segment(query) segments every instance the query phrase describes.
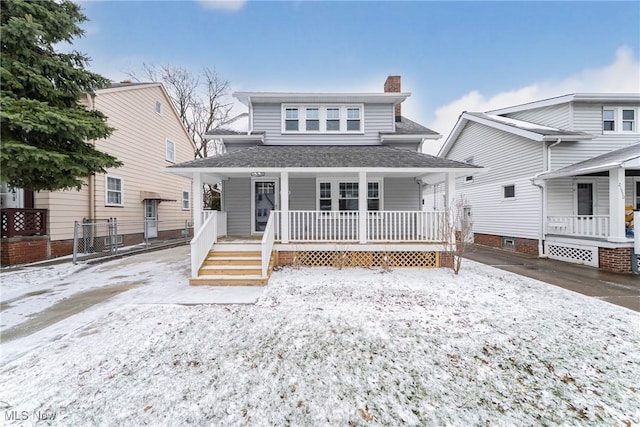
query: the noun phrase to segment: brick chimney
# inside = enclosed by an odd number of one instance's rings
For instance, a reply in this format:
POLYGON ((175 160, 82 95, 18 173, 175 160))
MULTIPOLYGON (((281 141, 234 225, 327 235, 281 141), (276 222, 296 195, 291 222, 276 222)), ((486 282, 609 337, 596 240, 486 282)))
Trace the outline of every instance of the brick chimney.
MULTIPOLYGON (((401 76, 388 76, 385 82, 384 87, 384 93, 390 92, 399 93, 401 92, 401 76)), ((396 104, 395 107, 395 121, 400 123, 401 119, 401 104, 396 104)))

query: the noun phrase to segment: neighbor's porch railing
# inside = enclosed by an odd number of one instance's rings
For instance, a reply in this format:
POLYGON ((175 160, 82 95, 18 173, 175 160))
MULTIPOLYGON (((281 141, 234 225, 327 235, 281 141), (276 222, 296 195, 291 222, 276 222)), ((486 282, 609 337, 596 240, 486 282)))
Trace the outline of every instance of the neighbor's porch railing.
MULTIPOLYGON (((366 223, 366 242, 432 242, 443 241, 442 225, 445 213, 437 211, 432 212, 418 211, 373 211, 367 212, 366 223)), ((289 225, 288 230, 289 242, 360 242, 359 227, 360 213, 356 211, 289 211, 289 225)), ((273 211, 273 216, 275 220, 275 240, 281 240, 281 211, 273 211)))
POLYGON ((21 236, 47 235, 47 209, 6 208, 1 210, 1 218, 2 228, 1 237, 6 238, 21 236))
POLYGON ((605 238, 609 236, 610 232, 608 215, 593 215, 589 216, 581 215, 574 215, 570 216, 547 216, 547 234, 553 234, 573 236, 601 238, 605 238))

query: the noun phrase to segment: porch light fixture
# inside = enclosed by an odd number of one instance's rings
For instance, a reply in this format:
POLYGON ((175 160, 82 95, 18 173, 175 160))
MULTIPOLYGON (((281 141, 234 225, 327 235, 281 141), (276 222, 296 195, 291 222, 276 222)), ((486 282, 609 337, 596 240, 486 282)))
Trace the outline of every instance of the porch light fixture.
POLYGON ((265 176, 265 172, 251 172, 251 176, 254 177, 261 177, 265 176))

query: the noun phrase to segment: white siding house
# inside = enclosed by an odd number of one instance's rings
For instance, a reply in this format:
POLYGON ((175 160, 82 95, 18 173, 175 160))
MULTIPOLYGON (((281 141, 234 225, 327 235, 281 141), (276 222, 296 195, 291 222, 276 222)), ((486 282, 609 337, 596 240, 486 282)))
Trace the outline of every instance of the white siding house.
MULTIPOLYGON (((481 113, 463 112, 439 154, 443 158, 460 161, 471 161, 487 168, 488 172, 477 176, 458 178, 457 195, 464 198, 471 209, 476 243, 506 248, 611 270, 630 272, 638 267, 632 251, 634 232, 631 211, 640 208, 640 137, 638 118, 640 114, 640 94, 573 94, 522 105, 481 113)), ((432 207, 433 193, 438 194, 438 188, 428 187, 424 194, 426 208, 432 207)))
POLYGON ((382 93, 285 93, 241 92, 233 94, 249 109, 248 132, 212 131, 207 137, 224 142, 226 154, 171 166, 167 171, 193 179, 195 185, 222 182, 222 212, 199 212, 200 200, 194 200, 196 238, 192 242, 192 284, 265 284, 273 264, 335 265, 370 266, 392 263, 396 265, 431 267, 440 265, 440 254, 446 237, 443 232, 444 211, 424 212, 421 208, 421 187, 426 180, 446 183, 446 193, 453 195, 455 177, 472 173, 480 167, 423 154, 420 149, 425 141, 438 139, 441 135, 401 116, 400 104, 411 94, 400 91, 400 76, 389 76, 382 93))

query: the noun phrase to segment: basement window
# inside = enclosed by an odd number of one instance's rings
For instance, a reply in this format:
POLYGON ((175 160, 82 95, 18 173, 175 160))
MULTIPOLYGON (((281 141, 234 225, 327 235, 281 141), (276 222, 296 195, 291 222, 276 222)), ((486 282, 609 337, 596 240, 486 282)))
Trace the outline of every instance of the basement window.
POLYGON ((501 244, 502 248, 506 249, 515 250, 515 238, 511 237, 504 237, 504 235, 501 239, 501 244))

